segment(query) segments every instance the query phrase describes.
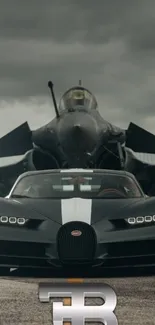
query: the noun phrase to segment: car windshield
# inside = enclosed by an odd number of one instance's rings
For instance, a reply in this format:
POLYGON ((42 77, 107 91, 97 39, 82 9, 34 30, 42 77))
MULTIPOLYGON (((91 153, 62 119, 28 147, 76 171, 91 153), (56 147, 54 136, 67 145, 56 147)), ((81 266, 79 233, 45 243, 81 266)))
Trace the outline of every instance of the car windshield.
POLYGON ((130 177, 125 175, 125 176, 114 174, 109 174, 90 172, 84 173, 78 173, 60 172, 62 173, 36 174, 25 176, 19 180, 14 189, 11 196, 15 198, 19 197, 38 198, 72 198, 76 197, 85 198, 103 198, 107 199, 114 198, 118 199, 121 198, 137 198, 143 196, 142 192, 136 181, 130 177))

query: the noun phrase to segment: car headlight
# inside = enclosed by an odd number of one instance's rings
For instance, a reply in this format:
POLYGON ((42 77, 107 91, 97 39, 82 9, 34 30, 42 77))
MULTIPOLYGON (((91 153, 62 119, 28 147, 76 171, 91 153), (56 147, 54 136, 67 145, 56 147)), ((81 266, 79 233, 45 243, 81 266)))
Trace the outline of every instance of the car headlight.
POLYGON ((24 218, 25 217, 15 217, 1 216, 0 219, 0 223, 5 224, 11 224, 11 225, 15 224, 20 226, 25 225, 25 223, 29 220, 24 218))
POLYGON ((144 216, 135 217, 131 217, 127 219, 126 220, 128 224, 133 225, 142 224, 155 223, 155 215, 151 216, 146 216, 142 217, 144 216))

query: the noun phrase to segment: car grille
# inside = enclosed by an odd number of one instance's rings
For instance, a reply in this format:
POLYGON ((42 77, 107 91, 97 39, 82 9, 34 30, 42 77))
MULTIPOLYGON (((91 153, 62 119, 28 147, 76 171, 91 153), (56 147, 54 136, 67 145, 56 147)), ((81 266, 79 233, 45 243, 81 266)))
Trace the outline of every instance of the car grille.
POLYGON ((62 226, 59 230, 57 237, 57 246, 59 258, 62 263, 66 263, 68 264, 72 263, 76 264, 83 263, 91 263, 93 260, 95 255, 97 243, 96 235, 94 229, 89 225, 83 222, 69 222, 62 226), (75 236, 75 237, 70 233, 75 230, 77 230, 81 232, 81 236, 75 236))

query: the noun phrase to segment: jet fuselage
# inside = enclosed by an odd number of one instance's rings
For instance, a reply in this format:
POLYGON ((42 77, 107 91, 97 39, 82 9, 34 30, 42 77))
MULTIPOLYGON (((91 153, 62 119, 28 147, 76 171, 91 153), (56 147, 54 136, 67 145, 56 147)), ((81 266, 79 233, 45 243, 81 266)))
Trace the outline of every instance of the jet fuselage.
POLYGON ((32 132, 32 140, 36 146, 46 150, 52 154, 60 157, 60 160, 66 161, 70 168, 75 167, 86 167, 89 159, 94 150, 98 147, 99 143, 105 144, 116 137, 122 142, 124 141, 124 131, 119 128, 113 126, 102 118, 98 111, 94 110, 94 111, 87 110, 86 108, 80 107, 70 112, 64 111, 62 115, 58 118, 56 118, 51 122, 45 126, 37 130, 32 132))

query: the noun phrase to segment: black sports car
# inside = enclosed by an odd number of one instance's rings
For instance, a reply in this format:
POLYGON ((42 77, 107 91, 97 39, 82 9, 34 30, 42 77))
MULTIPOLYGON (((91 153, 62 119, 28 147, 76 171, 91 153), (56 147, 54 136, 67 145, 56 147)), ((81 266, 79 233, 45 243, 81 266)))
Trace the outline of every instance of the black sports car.
POLYGON ((20 176, 15 183, 9 195, 5 198, 0 198, 0 267, 22 268, 26 267, 56 269, 69 270, 100 268, 107 268, 122 267, 132 265, 155 265, 155 198, 146 196, 133 175, 124 171, 100 170, 88 170, 73 169, 69 170, 53 170, 28 172, 20 176))

